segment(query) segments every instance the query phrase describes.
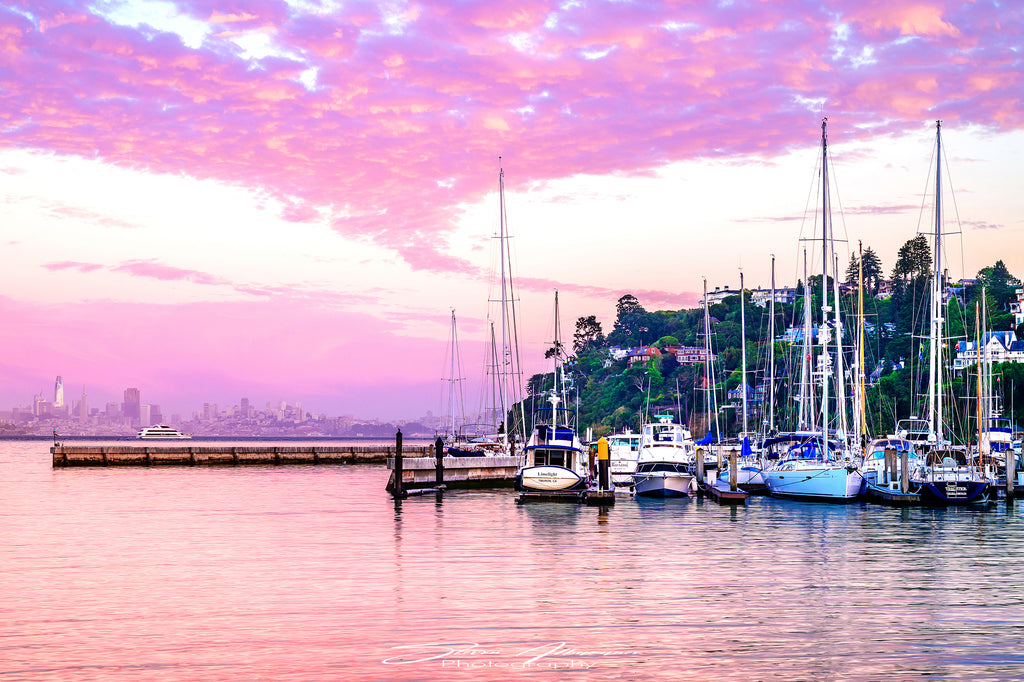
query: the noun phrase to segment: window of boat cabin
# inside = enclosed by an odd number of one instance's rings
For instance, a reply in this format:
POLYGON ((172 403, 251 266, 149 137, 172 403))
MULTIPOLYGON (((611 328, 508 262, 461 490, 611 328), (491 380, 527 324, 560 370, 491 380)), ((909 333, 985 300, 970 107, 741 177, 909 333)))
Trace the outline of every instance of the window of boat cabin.
POLYGON ((557 450, 546 451, 548 465, 557 466, 569 467, 572 463, 566 463, 565 451, 557 450))

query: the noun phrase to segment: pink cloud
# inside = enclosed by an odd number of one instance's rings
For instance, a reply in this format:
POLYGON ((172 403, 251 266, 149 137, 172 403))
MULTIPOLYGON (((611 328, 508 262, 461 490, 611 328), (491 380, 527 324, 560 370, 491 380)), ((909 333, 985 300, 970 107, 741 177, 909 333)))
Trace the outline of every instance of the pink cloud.
MULTIPOLYGON (((81 10, 40 14, 41 32, 19 15, 3 14, 0 34, 12 47, 0 53, 6 121, 32 121, 5 137, 8 144, 138 163, 142 159, 157 171, 182 172, 263 187, 291 202, 286 217, 303 220, 318 206, 344 206, 353 218, 337 221, 338 231, 365 236, 429 267, 419 253, 441 252, 459 203, 476 200, 493 186, 497 154, 505 156, 509 180, 531 183, 578 173, 642 173, 665 162, 701 156, 768 155, 809 144, 816 114, 798 100, 824 98, 834 122, 882 123, 872 130, 893 133, 916 128, 939 111, 966 124, 1020 128, 1024 117, 1016 103, 1022 76, 1006 52, 1022 28, 1019 15, 994 16, 982 7, 898 1, 880 3, 683 5, 654 3, 567 7, 541 1, 511 5, 422 3, 415 12, 391 16, 374 6, 347 6, 330 14, 298 14, 284 2, 188 3, 180 6, 196 18, 265 30, 289 57, 247 61, 215 39, 197 50, 186 47, 174 36, 112 25, 81 10), (313 68, 317 86, 309 91, 297 79, 313 68), (450 187, 438 188, 437 178, 455 178, 450 187)), ((839 129, 847 138, 868 134, 849 125, 839 129)))

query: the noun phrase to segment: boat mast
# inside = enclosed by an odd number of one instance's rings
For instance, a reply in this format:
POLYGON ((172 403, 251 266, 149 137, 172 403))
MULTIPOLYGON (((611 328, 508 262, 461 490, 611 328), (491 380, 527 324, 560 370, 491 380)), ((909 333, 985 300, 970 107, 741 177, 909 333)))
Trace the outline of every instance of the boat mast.
POLYGON ((772 253, 771 268, 771 295, 769 329, 769 409, 768 432, 765 436, 774 432, 774 421, 775 379, 774 375, 775 371, 774 341, 775 335, 775 305, 776 301, 775 278, 775 255, 772 253))
POLYGON ((704 373, 705 395, 705 412, 708 416, 708 433, 715 433, 712 427, 712 415, 714 418, 714 425, 717 430, 717 413, 714 409, 712 392, 713 388, 711 367, 710 322, 709 307, 707 297, 707 283, 706 278, 703 280, 704 302, 704 373))
POLYGON ((457 405, 462 408, 462 420, 465 424, 464 403, 461 387, 461 363, 458 354, 458 343, 455 310, 452 308, 451 320, 450 341, 451 345, 448 399, 449 435, 454 439, 457 434, 457 428, 456 409, 457 405), (456 396, 456 388, 458 384, 458 396, 456 396))
POLYGON ((511 251, 506 243, 509 239, 504 191, 504 173, 499 156, 499 214, 500 228, 499 237, 500 277, 500 300, 494 301, 501 304, 501 365, 498 375, 498 386, 505 434, 511 439, 512 432, 525 423, 525 408, 521 402, 522 390, 521 365, 519 355, 516 320, 514 287, 511 271, 511 251), (513 402, 519 404, 519 425, 510 423, 513 402))
POLYGON ((747 393, 747 384, 746 369, 747 365, 746 344, 745 309, 744 301, 745 297, 744 280, 743 273, 741 269, 740 276, 741 339, 741 389, 742 411, 742 427, 744 436, 748 430, 747 393))
POLYGON ((977 445, 979 469, 982 465, 983 437, 982 374, 982 363, 980 353, 981 342, 980 327, 980 310, 978 302, 976 300, 976 323, 975 328, 976 354, 976 366, 977 372, 976 376, 977 390, 976 408, 977 420, 977 445))
POLYGON ((942 445, 944 429, 942 420, 943 410, 940 372, 942 367, 941 361, 942 297, 941 235, 942 231, 941 202, 941 120, 936 120, 936 169, 935 202, 934 262, 931 291, 929 349, 929 416, 930 436, 937 445, 942 445))
POLYGON ((857 366, 855 392, 856 399, 855 404, 857 427, 857 439, 862 451, 866 445, 866 436, 867 432, 865 408, 866 404, 865 385, 864 319, 863 272, 863 251, 862 242, 858 241, 859 250, 858 263, 858 302, 857 351, 857 366))
POLYGON ((828 460, 829 386, 829 369, 830 360, 828 350, 828 313, 832 310, 828 304, 828 289, 827 284, 829 267, 831 259, 829 255, 829 216, 828 193, 826 117, 822 122, 822 249, 823 256, 822 269, 822 301, 821 305, 822 319, 819 343, 822 347, 822 353, 820 357, 822 386, 821 423, 823 442, 823 458, 828 460))
POLYGON ((812 298, 810 290, 808 274, 807 251, 805 247, 804 252, 803 285, 803 335, 801 369, 801 380, 799 402, 798 429, 810 428, 811 416, 814 412, 813 403, 811 353, 812 327, 811 318, 811 308, 812 298))
MULTIPOLYGON (((554 391, 560 403, 565 403, 564 396, 565 385, 564 374, 561 361, 559 308, 558 293, 557 288, 554 293, 554 371, 553 375, 554 383, 554 391)), ((552 416, 552 423, 557 427, 557 411, 552 416)))
POLYGON ((508 402, 509 395, 508 378, 508 322, 507 317, 508 295, 506 281, 506 244, 505 221, 504 188, 504 176, 501 164, 501 157, 499 157, 499 209, 500 235, 499 239, 500 265, 500 273, 501 335, 502 339, 501 352, 501 363, 499 384, 500 390, 500 401, 505 434, 509 435, 508 402))

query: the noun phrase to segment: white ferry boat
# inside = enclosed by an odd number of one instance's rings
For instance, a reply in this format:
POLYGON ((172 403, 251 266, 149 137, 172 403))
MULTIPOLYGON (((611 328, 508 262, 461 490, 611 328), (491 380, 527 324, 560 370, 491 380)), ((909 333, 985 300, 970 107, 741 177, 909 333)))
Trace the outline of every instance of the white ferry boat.
POLYGON ((173 428, 165 425, 143 427, 138 433, 138 438, 143 439, 166 439, 170 440, 177 439, 188 439, 192 438, 191 434, 184 434, 173 428))

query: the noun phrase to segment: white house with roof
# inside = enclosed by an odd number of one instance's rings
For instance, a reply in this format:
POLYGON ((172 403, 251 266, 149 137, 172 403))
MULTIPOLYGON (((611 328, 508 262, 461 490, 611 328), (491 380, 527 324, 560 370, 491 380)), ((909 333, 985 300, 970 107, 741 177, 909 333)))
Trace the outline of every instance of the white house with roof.
MULTIPOLYGON (((750 302, 754 305, 761 307, 765 307, 771 302, 773 291, 771 288, 763 289, 759 286, 757 289, 749 290, 750 302)), ((796 297, 796 287, 776 287, 774 290, 774 296, 776 304, 794 304, 796 297)))
POLYGON ((992 362, 1024 362, 1024 341, 1017 341, 1014 332, 1010 331, 987 332, 982 337, 980 346, 974 341, 959 341, 956 345, 956 354, 953 361, 953 369, 963 369, 969 366, 977 364, 979 360, 987 359, 992 362))

